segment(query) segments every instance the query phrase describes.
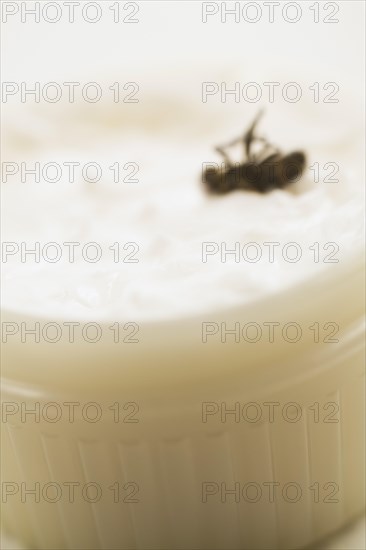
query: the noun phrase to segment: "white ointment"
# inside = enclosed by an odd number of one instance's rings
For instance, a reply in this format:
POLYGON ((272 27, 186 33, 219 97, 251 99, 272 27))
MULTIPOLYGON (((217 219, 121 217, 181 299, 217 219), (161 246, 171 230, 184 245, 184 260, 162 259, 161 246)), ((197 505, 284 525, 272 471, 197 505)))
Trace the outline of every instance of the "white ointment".
MULTIPOLYGON (((6 417, 2 425, 2 474, 7 486, 3 517, 8 530, 34 548, 84 548, 291 549, 308 547, 352 520, 363 509, 364 441, 364 344, 362 326, 363 257, 362 253, 364 188, 361 101, 363 94, 363 28, 360 1, 336 3, 222 2, 90 2, 90 17, 99 3, 104 15, 96 24, 80 21, 53 23, 22 23, 16 12, 3 27, 9 53, 4 65, 4 80, 32 86, 49 82, 77 82, 75 103, 38 101, 12 94, 2 106, 6 136, 3 146, 3 180, 2 187, 3 293, 2 399, 6 417), (266 109, 257 131, 285 153, 305 151, 309 168, 301 181, 284 190, 263 194, 237 191, 223 196, 209 196, 201 182, 202 164, 222 161, 213 148, 241 136, 261 108, 266 109), (137 82, 139 103, 114 102, 110 87, 115 83, 137 82), (43 486, 60 483, 62 499, 37 501, 33 494, 37 480, 43 486), (84 83, 94 81, 103 88, 103 100, 89 104, 80 96, 84 83), (79 496, 88 482, 100 484, 103 498, 92 504, 79 496), (124 19, 137 4, 139 24, 114 23, 117 4, 124 19), (250 484, 260 488, 259 499, 250 501, 232 490, 250 484), (102 173, 95 183, 84 181, 82 168, 96 162, 102 173), (284 100, 285 83, 294 82, 303 92, 298 101, 284 100), (244 100, 241 92, 249 81, 263 94, 259 101, 244 100), (256 25, 232 14, 222 23, 225 9, 262 17, 256 25), (65 499, 65 484, 77 482, 75 502, 65 499), (232 90, 238 81, 240 98, 222 98, 222 87, 232 90), (202 83, 212 81, 217 92, 203 100, 202 83), (138 502, 129 504, 131 483, 139 485, 138 502), (293 493, 294 482, 302 491, 299 501, 282 498, 293 493), (278 82, 273 103, 269 100, 267 82, 278 82), (99 407, 103 414, 94 422, 84 417, 99 407), (130 326, 138 329, 134 343, 125 340, 130 326), (114 181, 116 162, 120 167, 120 180, 130 177, 136 181, 114 181), (75 418, 69 420, 64 410, 75 403, 75 418), (96 243, 103 257, 89 262, 96 250, 89 243, 96 243), (55 171, 49 163, 58 163, 62 175, 52 182, 55 171), (202 485, 208 481, 215 494, 205 496, 202 485), (118 482, 121 500, 117 503, 111 490, 118 482), (69 163, 76 163, 74 181, 69 181, 69 163), (298 23, 286 21, 299 10, 303 13, 298 23), (40 182, 29 172, 39 162, 40 182), (266 413, 268 404, 276 410, 273 422, 266 413), (276 498, 268 500, 268 487, 273 483, 276 498), (269 7, 276 12, 276 22, 268 22, 269 7), (88 322, 100 331, 83 332, 88 322), (215 12, 204 22, 202 9, 215 12), (61 409, 62 419, 49 419, 57 410, 61 409), (231 491, 226 502, 219 490, 231 491), (20 490, 29 489, 25 503, 20 490), (338 17, 338 25, 323 20, 338 17), (75 262, 68 261, 73 247, 75 262)), ((48 17, 56 12, 49 2, 48 17)))
POLYGON ((301 148, 308 156, 308 169, 301 181, 285 189, 263 194, 239 191, 220 196, 210 196, 201 184, 202 162, 221 162, 213 147, 245 130, 255 110, 243 110, 242 120, 222 114, 215 119, 214 107, 200 114, 177 102, 175 112, 184 112, 186 123, 182 125, 182 116, 175 119, 162 100, 158 105, 153 100, 137 107, 137 120, 113 120, 113 106, 89 110, 88 136, 85 129, 85 114, 69 107, 59 115, 54 127, 40 112, 27 122, 9 116, 8 127, 13 139, 10 159, 23 159, 16 175, 9 175, 3 187, 3 241, 10 244, 4 248, 7 261, 3 265, 3 307, 49 317, 108 320, 115 319, 151 320, 188 315, 246 303, 283 288, 346 259, 349 251, 360 245, 362 232, 362 182, 357 160, 358 129, 337 124, 338 136, 326 131, 329 119, 319 120, 319 129, 305 122, 304 113, 299 120, 286 118, 286 111, 277 108, 275 117, 270 109, 261 122, 258 131, 286 152, 301 148), (90 161, 100 165, 99 182, 89 183, 97 172, 91 166, 84 179, 82 170, 90 161), (37 125, 35 143, 27 144, 26 126, 30 122, 37 125), (40 183, 26 170, 33 168, 36 161, 40 163, 40 183), (102 257, 93 264, 96 248, 83 248, 91 242, 96 242, 102 257), (115 172, 110 168, 116 161, 120 164, 119 183, 114 182, 115 172), (32 253, 21 255, 38 246, 40 251, 38 263, 32 253), (74 168, 74 182, 69 181, 72 161, 81 163, 74 168), (58 175, 53 167, 43 168, 51 162, 59 163, 58 175), (75 243, 73 263, 70 246, 63 243, 75 243), (315 162, 319 167, 319 176, 315 172, 315 162), (58 247, 47 247, 53 241, 58 247))

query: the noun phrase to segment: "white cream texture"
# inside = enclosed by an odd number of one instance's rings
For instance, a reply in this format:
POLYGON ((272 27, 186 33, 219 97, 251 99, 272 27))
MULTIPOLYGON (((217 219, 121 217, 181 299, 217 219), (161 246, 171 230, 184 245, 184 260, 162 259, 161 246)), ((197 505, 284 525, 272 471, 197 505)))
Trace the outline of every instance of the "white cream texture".
MULTIPOLYGON (((361 243, 363 213, 362 124, 350 85, 343 89, 340 104, 315 104, 307 87, 323 75, 322 64, 304 77, 302 58, 290 64, 290 71, 268 69, 268 48, 263 47, 256 56, 233 50, 232 45, 216 44, 217 25, 210 34, 216 49, 203 54, 205 43, 193 63, 192 51, 187 52, 190 68, 177 61, 174 72, 169 72, 171 49, 163 43, 168 70, 155 72, 143 62, 142 46, 137 44, 136 57, 121 54, 121 63, 131 68, 118 73, 101 70, 106 87, 115 81, 139 81, 141 92, 139 104, 114 104, 109 98, 97 104, 17 105, 9 101, 4 110, 6 137, 3 160, 30 163, 96 162, 103 168, 102 180, 93 184, 83 181, 79 169, 75 183, 65 182, 67 170, 59 183, 34 183, 31 175, 25 184, 11 176, 3 188, 2 241, 26 242, 31 249, 35 242, 80 242, 74 264, 68 263, 66 247, 60 261, 54 264, 43 261, 35 263, 32 257, 22 264, 18 253, 3 264, 3 308, 54 319, 133 320, 170 318, 211 311, 248 302, 291 285, 321 269, 332 269, 332 264, 316 263, 309 246, 319 241, 321 259, 333 250, 322 251, 322 246, 329 242, 337 242, 340 251, 334 256, 340 260, 361 243), (287 152, 300 148, 306 152, 309 165, 336 162, 339 166, 338 183, 313 183, 311 170, 291 188, 262 195, 253 192, 235 192, 218 197, 208 195, 200 182, 202 162, 221 162, 213 147, 232 139, 244 131, 262 105, 267 109, 257 131, 287 152), (295 105, 280 99, 273 104, 221 103, 217 97, 202 104, 200 96, 202 80, 227 80, 228 86, 236 81, 292 81, 298 74, 305 96, 295 105), (218 253, 202 263, 202 242, 226 243, 228 250, 238 243, 257 242, 264 255, 257 263, 235 262, 232 255, 223 264, 218 253), (137 162, 139 183, 114 183, 112 171, 107 168, 115 162, 137 162), (115 243, 135 242, 139 245, 138 263, 114 263, 110 246, 115 243), (103 251, 103 259, 93 265, 81 257, 80 248, 91 240, 99 243, 103 251), (302 247, 302 258, 297 264, 284 261, 281 252, 284 244, 293 241, 302 247), (265 242, 279 242, 273 263, 269 263, 265 242)), ((69 70, 63 69, 61 81, 70 80, 79 60, 77 49, 69 57, 61 53, 67 44, 58 45, 54 60, 68 58, 69 70)), ((191 29, 190 46, 201 43, 202 23, 191 29)), ((179 42, 176 56, 182 60, 189 45, 179 42)), ((94 68, 94 73, 84 73, 80 81, 96 80, 99 71, 94 68)), ((327 71, 322 80, 335 80, 340 73, 327 71)), ((320 33, 308 47, 318 47, 322 40, 320 33)), ((229 36, 234 29, 224 25, 219 28, 229 36)), ((31 80, 45 80, 40 69, 31 80)), ((7 78, 16 80, 17 74, 8 68, 7 78)), ((351 63, 345 55, 342 64, 349 68, 351 63)), ((302 49, 304 59, 312 55, 302 49)), ((350 79, 346 71, 342 84, 350 79)), ((45 65, 44 75, 52 69, 45 65)), ((330 172, 321 170, 322 178, 330 172)))
MULTIPOLYGON (((350 247, 357 246, 361 236, 362 205, 359 189, 360 177, 352 164, 352 157, 344 155, 343 165, 338 149, 344 148, 352 137, 348 132, 334 139, 329 136, 329 155, 316 154, 316 147, 309 148, 313 137, 311 128, 300 134, 291 120, 284 121, 287 133, 296 132, 298 142, 303 141, 311 162, 337 161, 340 166, 339 183, 311 182, 312 171, 287 190, 277 190, 264 195, 253 192, 235 192, 222 196, 209 196, 200 182, 201 162, 220 161, 211 149, 216 142, 209 131, 196 136, 194 130, 196 115, 192 117, 192 136, 185 131, 179 136, 179 126, 148 131, 138 126, 133 135, 130 129, 106 124, 103 117, 89 121, 94 139, 83 139, 84 121, 60 121, 57 137, 67 143, 71 124, 73 129, 72 141, 78 141, 78 147, 61 148, 58 143, 47 143, 47 120, 34 120, 40 127, 38 158, 41 165, 50 162, 98 162, 104 172, 98 183, 84 182, 79 168, 75 182, 35 183, 31 175, 24 184, 10 177, 3 190, 3 242, 24 242, 30 250, 39 242, 42 249, 46 243, 55 242, 61 246, 62 258, 55 264, 42 259, 38 264, 30 253, 23 264, 18 252, 3 265, 4 307, 55 318, 108 319, 153 319, 213 310, 253 300, 266 293, 276 291, 328 265, 321 261, 334 249, 322 250, 324 243, 335 242, 340 246, 334 257, 342 261, 350 247), (202 261, 203 242, 225 243, 228 250, 240 242, 240 250, 248 242, 257 242, 263 255, 257 263, 249 263, 242 255, 238 264, 230 253, 222 263, 219 252, 202 261), (117 159, 122 164, 131 160, 139 164, 138 183, 113 183, 113 172, 107 168, 117 159), (139 263, 114 262, 113 252, 108 248, 116 242, 121 242, 121 260, 134 248, 122 249, 127 242, 136 242, 140 250, 133 256, 139 263), (81 248, 89 242, 99 243, 103 255, 100 261, 91 264, 82 257, 81 248), (302 257, 296 264, 282 258, 283 245, 296 241, 302 249, 302 257), (77 242, 81 245, 75 248, 75 262, 70 264, 68 249, 63 242, 77 242), (314 263, 314 252, 308 248, 315 242, 320 243, 320 263, 314 263), (274 263, 269 262, 269 248, 264 242, 280 242, 274 250, 274 263)), ((241 124, 233 120, 233 135, 251 119, 246 116, 241 124)), ((278 134, 274 129, 265 133, 275 141, 278 134)), ((247 251, 250 256, 256 255, 253 247, 247 251)), ((295 253, 295 249, 288 249, 289 257, 295 253)), ((267 125, 265 118, 262 124, 263 132, 267 125)), ((16 140, 21 141, 20 128, 16 140)), ((66 180, 68 170, 63 167, 66 180)))

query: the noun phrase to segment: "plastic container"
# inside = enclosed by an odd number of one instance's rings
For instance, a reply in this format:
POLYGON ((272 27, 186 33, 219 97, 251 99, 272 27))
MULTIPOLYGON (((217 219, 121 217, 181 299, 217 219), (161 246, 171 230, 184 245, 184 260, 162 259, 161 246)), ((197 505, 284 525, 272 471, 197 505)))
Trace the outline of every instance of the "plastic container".
MULTIPOLYGON (((32 548, 43 549, 293 549, 308 546, 355 518, 364 508, 364 414, 363 265, 358 255, 332 266, 307 281, 247 306, 194 318, 140 325, 139 343, 113 343, 114 332, 104 324, 102 338, 93 344, 76 337, 75 342, 35 342, 31 336, 21 343, 20 331, 3 345, 3 519, 6 529, 32 548), (237 341, 231 335, 224 344, 218 334, 202 342, 202 322, 235 324, 277 322, 281 330, 271 343, 264 335, 257 342, 237 341), (293 343, 282 337, 282 327, 291 321, 301 327, 302 337, 293 343), (337 342, 327 342, 335 325, 324 327, 326 323, 338 323, 337 342), (314 323, 320 323, 319 343, 314 336, 314 323), (70 403, 74 403, 74 420, 70 414, 70 403), (37 412, 25 415, 25 407, 37 412)), ((40 322, 41 327, 49 321, 4 311, 3 322, 40 322)))

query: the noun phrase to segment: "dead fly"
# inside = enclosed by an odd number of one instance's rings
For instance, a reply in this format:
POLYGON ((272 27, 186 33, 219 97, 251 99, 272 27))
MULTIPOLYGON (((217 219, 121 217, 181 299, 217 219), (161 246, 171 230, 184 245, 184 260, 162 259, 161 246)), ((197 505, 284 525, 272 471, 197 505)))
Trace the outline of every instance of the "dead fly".
POLYGON ((216 151, 221 154, 225 162, 223 168, 209 167, 203 172, 203 182, 212 193, 223 194, 237 189, 258 191, 264 193, 277 188, 281 189, 300 179, 306 163, 306 158, 303 152, 299 151, 284 155, 279 150, 268 143, 266 139, 255 136, 255 130, 262 113, 260 112, 244 136, 222 147, 216 147, 216 151), (233 163, 224 150, 240 142, 244 143, 245 161, 233 163), (253 147, 254 143, 257 150, 260 144, 259 150, 255 152, 253 147))

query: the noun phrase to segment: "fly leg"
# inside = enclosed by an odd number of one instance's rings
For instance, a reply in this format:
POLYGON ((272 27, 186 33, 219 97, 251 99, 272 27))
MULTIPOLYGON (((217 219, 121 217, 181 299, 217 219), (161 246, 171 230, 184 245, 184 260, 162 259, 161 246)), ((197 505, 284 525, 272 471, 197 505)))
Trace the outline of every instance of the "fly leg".
POLYGON ((250 157, 250 150, 252 142, 259 139, 262 140, 262 138, 254 138, 254 132, 255 128, 259 120, 263 114, 263 109, 257 115, 251 126, 244 135, 240 137, 235 139, 224 146, 216 147, 216 151, 220 153, 229 167, 233 166, 228 156, 225 152, 225 148, 226 149, 235 145, 240 142, 244 142, 246 157, 248 160, 250 157))
POLYGON ((214 149, 223 157, 223 158, 226 164, 227 168, 231 168, 233 165, 229 157, 225 151, 225 147, 223 146, 219 146, 214 149))
POLYGON ((241 142, 244 144, 245 158, 247 162, 257 162, 260 160, 264 159, 269 151, 273 153, 278 151, 264 138, 255 136, 255 130, 259 121, 262 116, 264 111, 262 109, 257 115, 249 128, 244 135, 230 142, 224 146, 216 147, 216 151, 223 157, 226 163, 229 168, 234 166, 230 160, 225 150, 241 142), (255 142, 261 142, 265 145, 258 155, 252 153, 252 144, 255 142))
POLYGON ((255 138, 254 133, 257 125, 259 121, 263 114, 263 110, 260 110, 256 117, 255 118, 252 124, 249 128, 244 135, 242 139, 244 144, 245 152, 247 160, 251 159, 251 146, 253 142, 254 141, 258 139, 259 138, 255 138))

